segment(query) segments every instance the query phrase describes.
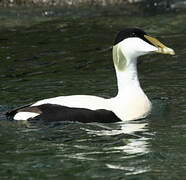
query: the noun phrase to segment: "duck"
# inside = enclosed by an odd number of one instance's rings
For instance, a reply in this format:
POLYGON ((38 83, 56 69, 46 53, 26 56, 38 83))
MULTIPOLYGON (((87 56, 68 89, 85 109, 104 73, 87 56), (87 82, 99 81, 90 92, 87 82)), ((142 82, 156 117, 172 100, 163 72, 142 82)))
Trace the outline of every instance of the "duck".
POLYGON ((138 57, 148 54, 157 53, 173 55, 175 54, 174 50, 166 46, 156 38, 147 34, 146 32, 138 28, 125 28, 117 34, 112 48, 113 60, 117 81, 118 92, 116 96, 109 98, 107 98, 89 95, 76 95, 62 96, 40 100, 34 103, 13 109, 7 112, 6 115, 17 121, 23 120, 30 121, 38 121, 40 120, 49 122, 54 121, 67 121, 87 123, 95 122, 108 123, 141 119, 146 118, 151 112, 152 104, 140 85, 137 68, 138 57))

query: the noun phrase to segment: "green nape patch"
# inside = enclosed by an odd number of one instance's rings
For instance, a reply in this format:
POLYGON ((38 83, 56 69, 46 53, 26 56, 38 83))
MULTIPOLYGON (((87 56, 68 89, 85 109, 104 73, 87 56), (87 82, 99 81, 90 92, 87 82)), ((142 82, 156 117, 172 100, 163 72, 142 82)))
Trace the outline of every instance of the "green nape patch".
POLYGON ((125 57, 121 50, 122 49, 118 46, 120 45, 116 45, 114 46, 113 47, 113 61, 116 68, 120 71, 124 71, 124 70, 126 66, 126 64, 127 62, 125 57))

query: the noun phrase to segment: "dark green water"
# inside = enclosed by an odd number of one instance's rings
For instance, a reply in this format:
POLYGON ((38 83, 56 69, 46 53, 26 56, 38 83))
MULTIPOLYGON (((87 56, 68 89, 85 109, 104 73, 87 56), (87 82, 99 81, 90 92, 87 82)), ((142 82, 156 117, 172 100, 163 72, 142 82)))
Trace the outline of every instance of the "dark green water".
POLYGON ((96 16, 90 15, 74 16, 62 15, 42 16, 36 15, 16 16, 14 11, 9 12, 1 11, 0 50, 0 111, 3 112, 16 106, 29 103, 39 99, 63 95, 78 94, 90 94, 107 97, 111 97, 116 94, 116 83, 113 66, 110 47, 117 32, 127 26, 137 26, 160 39, 168 46, 173 48, 176 52, 176 56, 156 55, 143 56, 139 61, 139 70, 141 83, 145 91, 152 100, 154 107, 152 115, 143 120, 111 124, 101 124, 97 123, 87 124, 75 123, 41 124, 16 123, 8 120, 1 114, 0 119, 0 179, 66 179, 71 180, 106 179, 119 180, 123 179, 132 180, 160 180, 180 180, 185 179, 186 173, 186 75, 186 48, 185 44, 186 36, 186 29, 185 14, 165 14, 151 17, 121 16, 109 15, 105 13, 96 16))

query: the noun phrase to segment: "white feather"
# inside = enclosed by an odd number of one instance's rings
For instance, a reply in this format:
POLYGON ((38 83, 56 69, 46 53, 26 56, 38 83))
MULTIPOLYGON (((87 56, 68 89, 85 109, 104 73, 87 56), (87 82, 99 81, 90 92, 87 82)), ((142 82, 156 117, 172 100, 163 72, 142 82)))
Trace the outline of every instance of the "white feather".
POLYGON ((63 106, 74 107, 85 108, 93 110, 100 109, 110 109, 110 107, 108 103, 107 105, 107 100, 103 98, 95 96, 85 95, 73 95, 69 96, 63 96, 47 99, 39 101, 32 105, 33 106, 37 106, 43 104, 47 104, 47 103, 60 105, 63 106))

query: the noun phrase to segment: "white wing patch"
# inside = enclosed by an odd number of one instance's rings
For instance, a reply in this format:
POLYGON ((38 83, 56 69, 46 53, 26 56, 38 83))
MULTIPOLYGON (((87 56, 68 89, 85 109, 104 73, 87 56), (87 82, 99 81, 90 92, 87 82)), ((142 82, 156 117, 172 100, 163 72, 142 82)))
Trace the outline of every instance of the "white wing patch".
POLYGON ((19 112, 14 116, 14 120, 28 120, 29 118, 33 118, 39 115, 38 113, 30 112, 19 112))

